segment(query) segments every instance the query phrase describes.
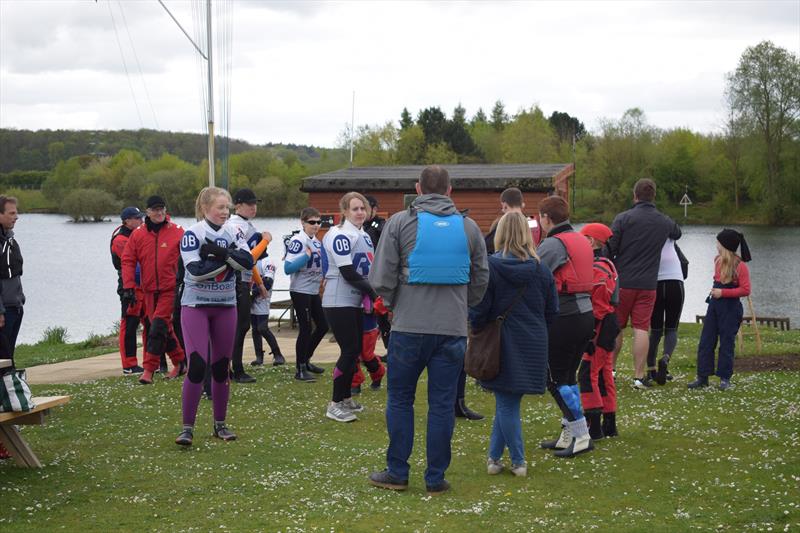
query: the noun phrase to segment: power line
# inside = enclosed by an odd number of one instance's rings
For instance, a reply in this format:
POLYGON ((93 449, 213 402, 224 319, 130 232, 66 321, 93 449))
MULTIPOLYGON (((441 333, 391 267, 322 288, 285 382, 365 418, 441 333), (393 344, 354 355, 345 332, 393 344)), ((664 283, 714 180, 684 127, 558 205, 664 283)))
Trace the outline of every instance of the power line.
POLYGON ((135 48, 129 29, 122 4, 121 4, 120 0, 116 0, 120 10, 130 44, 136 63, 142 82, 146 96, 147 101, 153 116, 154 122, 157 130, 160 129, 158 121, 155 113, 147 86, 135 48))
POLYGON ((123 66, 125 71, 132 97, 140 123, 140 127, 144 129, 144 124, 142 118, 136 98, 133 86, 128 69, 125 59, 114 16, 110 0, 107 3, 110 15, 111 16, 112 24, 115 34, 121 57, 123 66))

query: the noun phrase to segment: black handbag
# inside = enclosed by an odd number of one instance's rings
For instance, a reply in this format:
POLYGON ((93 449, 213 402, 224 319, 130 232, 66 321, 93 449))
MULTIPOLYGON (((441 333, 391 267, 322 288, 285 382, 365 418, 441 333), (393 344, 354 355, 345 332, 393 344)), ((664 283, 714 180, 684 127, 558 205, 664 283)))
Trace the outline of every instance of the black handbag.
POLYGON ((470 330, 469 332, 464 364, 466 373, 472 377, 483 381, 494 379, 500 372, 501 337, 503 321, 522 296, 528 286, 524 286, 520 291, 506 311, 484 327, 477 331, 470 330))

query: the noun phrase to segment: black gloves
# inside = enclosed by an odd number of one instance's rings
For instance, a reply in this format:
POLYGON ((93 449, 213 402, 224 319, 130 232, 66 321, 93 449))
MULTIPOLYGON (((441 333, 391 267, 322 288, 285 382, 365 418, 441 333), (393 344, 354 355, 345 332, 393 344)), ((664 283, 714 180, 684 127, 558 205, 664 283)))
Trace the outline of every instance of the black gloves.
POLYGON ((125 309, 127 309, 135 304, 136 300, 135 293, 135 289, 123 289, 121 295, 121 301, 125 309))
POLYGON ((208 239, 207 238, 205 243, 201 245, 199 252, 202 259, 208 259, 209 257, 220 261, 224 261, 228 258, 229 250, 220 246, 208 239))

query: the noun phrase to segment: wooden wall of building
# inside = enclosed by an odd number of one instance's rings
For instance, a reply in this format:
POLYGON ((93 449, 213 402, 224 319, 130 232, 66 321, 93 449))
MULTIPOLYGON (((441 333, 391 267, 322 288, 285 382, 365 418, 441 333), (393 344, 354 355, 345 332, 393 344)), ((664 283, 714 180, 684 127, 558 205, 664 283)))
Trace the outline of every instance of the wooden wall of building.
MULTIPOLYGON (((493 221, 501 214, 500 207, 500 192, 492 190, 470 190, 466 191, 453 191, 452 198, 458 209, 469 209, 469 215, 479 226, 484 234, 488 232, 493 221)), ((412 189, 407 192, 401 191, 370 191, 368 194, 376 198, 379 204, 378 210, 382 213, 392 214, 403 209, 404 194, 416 194, 412 189)), ((323 213, 339 213, 338 203, 344 193, 338 192, 309 192, 309 205, 315 207, 323 213)), ((524 210, 526 215, 531 216, 538 214, 537 206, 547 193, 522 192, 526 206, 524 210)))

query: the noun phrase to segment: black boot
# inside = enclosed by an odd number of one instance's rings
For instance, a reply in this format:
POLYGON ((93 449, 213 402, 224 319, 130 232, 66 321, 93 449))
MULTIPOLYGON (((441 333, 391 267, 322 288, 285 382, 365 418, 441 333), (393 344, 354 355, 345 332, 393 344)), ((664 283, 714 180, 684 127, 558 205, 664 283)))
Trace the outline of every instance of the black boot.
POLYGON ((465 398, 458 398, 455 405, 455 416, 458 417, 466 418, 469 420, 480 420, 484 418, 484 416, 478 413, 473 411, 466 406, 465 402, 465 398))
POLYGON ((599 440, 605 437, 601 420, 601 412, 598 410, 591 410, 584 412, 589 430, 589 434, 592 440, 599 440))
POLYGON ((610 413, 604 413, 603 418, 602 430, 605 437, 617 437, 618 433, 616 425, 615 414, 614 412, 610 413))
POLYGON ((166 356, 165 354, 161 354, 160 357, 159 371, 162 375, 166 375, 168 372, 168 368, 166 356))
POLYGON ((262 352, 258 354, 257 353, 255 360, 250 363, 251 366, 261 366, 263 365, 264 357, 264 353, 262 352))

